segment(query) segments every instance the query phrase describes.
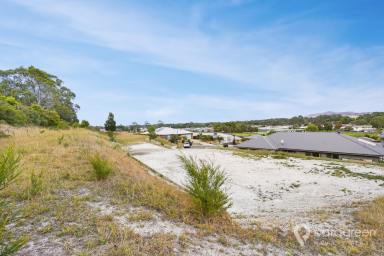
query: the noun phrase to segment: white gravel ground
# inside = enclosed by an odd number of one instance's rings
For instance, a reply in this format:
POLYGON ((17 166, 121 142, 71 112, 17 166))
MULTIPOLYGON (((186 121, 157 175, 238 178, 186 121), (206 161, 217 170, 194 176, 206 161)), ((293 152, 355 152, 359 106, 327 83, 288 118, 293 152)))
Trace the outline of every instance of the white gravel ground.
POLYGON ((286 159, 261 158, 257 159, 246 158, 234 155, 230 152, 217 149, 167 149, 147 143, 128 146, 130 153, 138 160, 180 185, 185 185, 186 175, 177 156, 181 154, 191 155, 199 159, 210 160, 219 165, 226 171, 231 180, 228 188, 234 204, 229 210, 234 216, 243 217, 253 217, 262 219, 272 217, 282 218, 286 217, 291 218, 321 208, 344 206, 353 202, 371 199, 380 195, 384 195, 384 182, 379 180, 373 180, 357 177, 336 177, 331 175, 337 165, 343 165, 353 172, 370 173, 377 175, 384 175, 384 168, 374 166, 316 160, 303 160, 294 158, 286 159))

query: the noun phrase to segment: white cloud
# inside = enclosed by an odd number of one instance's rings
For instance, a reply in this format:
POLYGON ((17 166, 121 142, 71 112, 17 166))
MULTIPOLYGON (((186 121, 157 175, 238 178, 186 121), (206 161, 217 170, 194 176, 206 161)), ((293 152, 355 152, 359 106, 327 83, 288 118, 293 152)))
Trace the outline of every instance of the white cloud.
MULTIPOLYGON (((192 107, 201 104, 213 108, 220 108, 233 112, 244 111, 279 113, 303 112, 323 106, 327 109, 339 109, 348 110, 354 107, 356 103, 360 104, 356 109, 373 109, 382 107, 380 100, 384 96, 382 88, 384 81, 384 73, 383 48, 377 47, 363 49, 350 46, 332 44, 317 37, 302 36, 298 34, 290 35, 290 24, 281 22, 248 32, 239 32, 227 31, 222 28, 215 33, 208 34, 198 29, 199 25, 199 8, 193 10, 193 17, 187 17, 178 24, 153 11, 130 5, 123 10, 114 9, 99 2, 59 1, 48 1, 44 0, 26 1, 19 0, 18 4, 58 20, 61 25, 73 30, 74 35, 82 35, 80 40, 134 55, 136 61, 194 72, 217 76, 238 82, 239 88, 245 87, 273 91, 279 98, 254 102, 250 100, 232 99, 221 96, 190 96, 187 102, 168 99, 163 108, 155 109, 148 106, 145 114, 163 118, 178 116, 178 112, 171 111, 170 107, 177 102, 192 107)), ((236 5, 244 1, 229 1, 236 5)))

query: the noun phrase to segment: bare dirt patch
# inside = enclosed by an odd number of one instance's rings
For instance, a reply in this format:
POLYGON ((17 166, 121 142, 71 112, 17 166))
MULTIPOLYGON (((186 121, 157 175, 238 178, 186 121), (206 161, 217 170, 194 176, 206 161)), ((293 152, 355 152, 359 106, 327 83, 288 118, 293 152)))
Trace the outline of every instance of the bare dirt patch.
POLYGON ((356 175, 337 175, 338 168, 345 168, 352 173, 371 173, 377 175, 384 175, 384 168, 376 166, 369 166, 347 163, 336 163, 320 160, 308 160, 292 158, 282 159, 276 159, 268 157, 255 159, 238 156, 228 151, 213 149, 166 149, 150 144, 139 144, 129 146, 130 153, 137 159, 167 178, 178 184, 184 186, 186 179, 186 175, 177 156, 181 154, 191 155, 199 159, 210 160, 224 168, 230 177, 229 191, 233 200, 233 205, 229 210, 231 214, 239 219, 248 221, 252 219, 267 221, 291 222, 296 220, 301 221, 306 216, 319 209, 344 207, 353 203, 371 199, 384 194, 384 188, 381 180, 371 179, 356 175))

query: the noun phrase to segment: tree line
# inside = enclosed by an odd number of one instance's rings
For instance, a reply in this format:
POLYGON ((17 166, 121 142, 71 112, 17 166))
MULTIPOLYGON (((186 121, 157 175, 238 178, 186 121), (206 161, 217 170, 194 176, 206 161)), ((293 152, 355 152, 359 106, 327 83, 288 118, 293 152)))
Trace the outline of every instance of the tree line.
POLYGON ((151 125, 157 127, 166 126, 174 128, 188 128, 211 127, 218 132, 255 132, 259 129, 255 126, 275 126, 288 125, 297 128, 310 125, 309 130, 338 130, 344 125, 371 125, 376 128, 380 129, 384 128, 384 112, 372 112, 374 113, 364 114, 356 118, 340 115, 320 115, 315 117, 295 116, 291 118, 275 118, 259 120, 240 121, 222 122, 199 122, 177 123, 165 123, 159 120, 156 124, 151 124, 148 122, 141 124, 134 122, 130 125, 119 125, 116 127, 120 130, 136 132, 140 130, 140 128, 145 128, 151 125))

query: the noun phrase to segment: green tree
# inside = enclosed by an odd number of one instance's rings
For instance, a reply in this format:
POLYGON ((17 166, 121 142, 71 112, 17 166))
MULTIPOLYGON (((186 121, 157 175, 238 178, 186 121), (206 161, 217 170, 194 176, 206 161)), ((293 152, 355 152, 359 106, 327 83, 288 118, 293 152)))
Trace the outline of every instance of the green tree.
POLYGON ((178 144, 178 143, 180 139, 178 135, 174 134, 173 133, 170 137, 170 141, 171 143, 178 144))
POLYGON ((104 126, 106 131, 113 132, 116 130, 116 123, 114 119, 114 114, 110 112, 104 126))
POLYGON ((89 123, 87 120, 82 120, 80 124, 80 127, 83 128, 88 128, 90 124, 89 123))
POLYGON ((334 126, 335 130, 339 130, 342 126, 342 122, 341 121, 337 121, 335 124, 335 128, 334 126))
POLYGON ((147 128, 148 133, 149 135, 149 139, 151 140, 156 138, 157 136, 155 130, 156 132, 156 127, 152 125, 149 125, 147 128))
POLYGON ((327 131, 329 131, 333 130, 333 126, 332 123, 328 122, 327 122, 323 125, 323 129, 327 131))
POLYGON ((377 116, 372 118, 370 122, 372 126, 379 129, 384 128, 384 115, 382 116, 377 116))
POLYGON ((319 131, 319 127, 315 124, 311 123, 309 124, 308 125, 306 131, 313 132, 319 131))
POLYGON ((78 121, 76 113, 79 108, 79 106, 73 102, 76 96, 71 90, 64 86, 62 81, 58 78, 32 66, 27 68, 22 67, 12 70, 0 70, 0 94, 13 97, 24 105, 29 106, 36 104, 40 106, 44 109, 57 112, 59 114, 60 118, 70 123, 78 121))

